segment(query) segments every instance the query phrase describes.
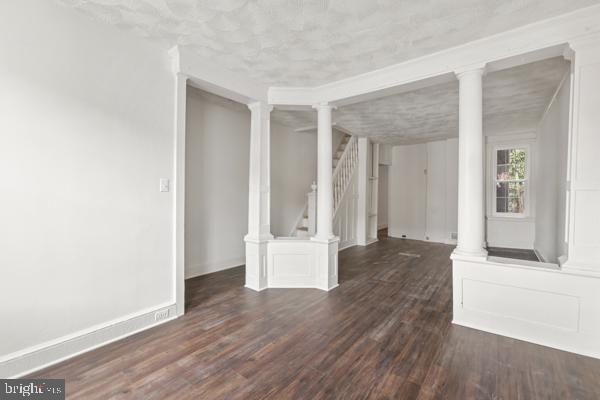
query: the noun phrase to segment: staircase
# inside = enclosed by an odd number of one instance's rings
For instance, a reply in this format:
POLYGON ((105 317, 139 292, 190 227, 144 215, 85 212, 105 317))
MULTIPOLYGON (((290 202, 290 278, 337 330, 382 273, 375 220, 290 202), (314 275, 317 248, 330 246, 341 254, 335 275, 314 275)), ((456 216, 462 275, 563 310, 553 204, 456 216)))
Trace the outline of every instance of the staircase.
MULTIPOLYGON (((345 135, 333 155, 332 163, 333 175, 333 214, 334 218, 358 162, 358 144, 355 136, 345 135)), ((314 181, 311 187, 312 191, 307 194, 307 202, 301 215, 294 231, 291 236, 306 238, 314 236, 316 229, 316 193, 317 187, 314 181)))

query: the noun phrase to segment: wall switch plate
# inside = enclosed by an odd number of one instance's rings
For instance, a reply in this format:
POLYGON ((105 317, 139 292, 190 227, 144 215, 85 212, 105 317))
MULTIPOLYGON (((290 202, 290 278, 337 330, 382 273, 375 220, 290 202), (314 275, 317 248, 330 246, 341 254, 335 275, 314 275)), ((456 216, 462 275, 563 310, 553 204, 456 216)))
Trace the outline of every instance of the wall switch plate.
POLYGON ((169 179, 165 178, 161 178, 160 181, 160 192, 169 192, 170 188, 170 183, 169 179))

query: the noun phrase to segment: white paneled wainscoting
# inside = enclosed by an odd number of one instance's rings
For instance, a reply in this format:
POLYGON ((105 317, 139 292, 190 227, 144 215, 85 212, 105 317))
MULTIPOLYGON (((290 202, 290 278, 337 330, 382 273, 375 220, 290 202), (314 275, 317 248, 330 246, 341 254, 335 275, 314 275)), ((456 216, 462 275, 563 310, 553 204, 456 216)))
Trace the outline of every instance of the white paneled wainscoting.
POLYGON ((453 255, 453 286, 454 296, 453 323, 584 355, 600 358, 600 279, 561 271, 556 265, 550 264, 525 262, 518 260, 479 260, 453 255))

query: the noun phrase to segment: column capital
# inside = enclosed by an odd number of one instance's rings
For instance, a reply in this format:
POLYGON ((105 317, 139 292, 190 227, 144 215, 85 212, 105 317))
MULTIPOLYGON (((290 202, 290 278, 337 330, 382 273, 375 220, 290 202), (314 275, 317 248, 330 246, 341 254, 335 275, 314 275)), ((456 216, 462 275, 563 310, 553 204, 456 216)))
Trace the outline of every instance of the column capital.
POLYGON ((313 104, 312 107, 313 109, 320 110, 320 109, 327 110, 325 109, 333 110, 337 109, 337 107, 333 105, 332 105, 328 102, 318 102, 320 103, 313 104))
POLYGON ((588 35, 578 37, 574 39, 569 40, 568 47, 575 52, 580 49, 592 46, 596 47, 600 46, 600 33, 596 32, 588 35))
POLYGON ((247 104, 247 107, 252 111, 250 112, 259 111, 263 111, 269 113, 273 110, 273 106, 265 102, 261 101, 256 101, 258 102, 254 102, 247 104))
POLYGON ((479 64, 474 64, 467 66, 461 67, 454 70, 454 72, 457 78, 460 79, 464 76, 474 74, 479 74, 477 75, 482 76, 485 74, 486 70, 486 63, 483 63, 479 64))

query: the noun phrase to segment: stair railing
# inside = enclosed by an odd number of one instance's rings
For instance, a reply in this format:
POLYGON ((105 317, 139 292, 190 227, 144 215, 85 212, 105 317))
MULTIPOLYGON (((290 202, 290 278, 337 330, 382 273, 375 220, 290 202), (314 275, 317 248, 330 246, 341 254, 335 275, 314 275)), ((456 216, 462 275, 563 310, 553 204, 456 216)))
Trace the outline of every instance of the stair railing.
POLYGON ((308 219, 308 230, 309 236, 314 236, 316 233, 316 220, 317 208, 316 204, 317 200, 317 186, 314 181, 311 186, 312 191, 307 194, 308 202, 307 201, 308 207, 307 215, 308 219))
POLYGON ((341 202, 343 196, 346 190, 358 161, 358 145, 357 138, 352 135, 340 159, 333 172, 333 177, 332 181, 333 185, 333 215, 335 215, 341 202))

